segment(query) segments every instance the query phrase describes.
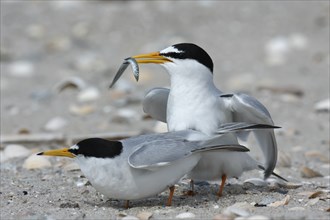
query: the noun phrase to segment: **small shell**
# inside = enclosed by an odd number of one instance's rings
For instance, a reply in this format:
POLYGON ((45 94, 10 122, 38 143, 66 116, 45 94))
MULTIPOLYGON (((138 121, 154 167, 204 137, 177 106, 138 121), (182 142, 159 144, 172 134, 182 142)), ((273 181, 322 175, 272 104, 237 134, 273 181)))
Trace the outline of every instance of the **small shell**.
POLYGON ((305 211, 305 208, 303 207, 293 207, 288 209, 290 211, 305 211))
POLYGON ((9 71, 12 76, 26 78, 26 77, 30 77, 33 75, 34 71, 34 67, 33 63, 32 63, 28 61, 18 61, 11 63, 9 66, 9 71))
POLYGON ((306 205, 307 206, 312 206, 316 204, 320 199, 321 198, 312 198, 314 199, 310 199, 306 205))
POLYGON ((252 205, 246 202, 238 202, 240 203, 235 203, 235 204, 224 209, 223 214, 230 216, 233 215, 237 216, 241 216, 246 217, 250 215, 250 213, 248 213, 254 209, 254 207, 252 205))
POLYGON ((79 102, 84 102, 93 101, 99 98, 100 97, 100 93, 98 89, 94 87, 89 87, 81 91, 78 95, 78 97, 77 97, 79 102))
POLYGON ((83 90, 87 85, 85 81, 78 77, 70 77, 61 81, 55 85, 53 90, 58 93, 70 88, 70 89, 74 88, 73 89, 83 90))
POLYGON ((276 207, 283 206, 288 204, 290 200, 290 195, 287 195, 283 200, 277 201, 272 203, 266 206, 272 207, 276 207))
POLYGON ((320 101, 315 104, 314 107, 315 111, 320 112, 329 112, 330 110, 330 99, 326 99, 321 101, 320 101))
POLYGON ((322 191, 317 191, 312 193, 307 197, 310 199, 316 198, 321 196, 320 195, 324 194, 324 192, 322 191))
POLYGON ((55 117, 48 121, 44 127, 44 130, 49 131, 57 131, 61 129, 67 125, 67 121, 63 118, 58 116, 59 117, 55 117))
POLYGON ((95 111, 95 107, 91 105, 82 105, 84 106, 71 105, 69 108, 70 113, 72 113, 74 115, 82 116, 87 115, 95 111))
POLYGON ((5 160, 18 157, 26 157, 30 155, 31 153, 32 152, 25 147, 21 145, 13 144, 11 144, 6 146, 3 152, 3 157, 4 155, 5 160))
POLYGON ((144 211, 139 213, 138 212, 137 216, 139 219, 140 220, 148 220, 152 217, 153 213, 144 211))
POLYGON ((26 159, 23 165, 23 168, 30 170, 31 169, 38 169, 48 167, 52 166, 51 165, 50 161, 45 157, 40 156, 36 155, 32 155, 26 159))
POLYGON ((246 219, 249 220, 270 220, 272 219, 266 216, 258 215, 253 215, 255 216, 251 216, 246 219))
POLYGON ((252 178, 245 180, 244 183, 250 183, 254 185, 255 186, 267 186, 267 182, 262 179, 258 178, 252 178))
POLYGON ((234 220, 235 216, 233 215, 229 216, 231 215, 220 214, 218 214, 214 216, 213 219, 214 220, 234 220))
POLYGON ((186 212, 178 214, 175 218, 182 219, 188 219, 195 218, 195 214, 189 212, 186 212))
POLYGON ((281 187, 288 189, 296 189, 302 186, 303 185, 299 183, 285 182, 278 182, 278 185, 281 187))
POLYGON ((140 219, 134 216, 128 215, 120 219, 123 220, 138 220, 140 219))
POLYGON ((301 170, 301 176, 305 178, 323 177, 323 175, 318 172, 313 170, 310 168, 306 167, 302 167, 301 170))

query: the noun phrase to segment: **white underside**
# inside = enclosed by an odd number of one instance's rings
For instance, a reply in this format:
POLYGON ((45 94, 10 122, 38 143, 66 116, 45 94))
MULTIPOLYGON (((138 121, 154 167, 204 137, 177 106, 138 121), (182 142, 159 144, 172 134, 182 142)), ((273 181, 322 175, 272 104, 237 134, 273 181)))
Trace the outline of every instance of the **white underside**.
POLYGON ((129 166, 127 160, 123 160, 119 157, 110 160, 110 159, 91 158, 77 157, 76 160, 85 176, 87 177, 95 189, 106 196, 110 198, 116 199, 131 200, 144 198, 155 195, 165 190, 176 183, 197 164, 200 158, 200 154, 195 154, 193 155, 174 162, 167 166, 163 166, 158 169, 153 171, 142 169, 136 169, 129 166))
POLYGON ((223 174, 228 176, 226 177, 239 177, 243 172, 248 170, 257 169, 257 164, 255 160, 250 157, 248 153, 244 152, 206 152, 202 154, 202 158, 193 170, 187 174, 187 177, 196 180, 202 180, 213 181, 220 180, 223 174))

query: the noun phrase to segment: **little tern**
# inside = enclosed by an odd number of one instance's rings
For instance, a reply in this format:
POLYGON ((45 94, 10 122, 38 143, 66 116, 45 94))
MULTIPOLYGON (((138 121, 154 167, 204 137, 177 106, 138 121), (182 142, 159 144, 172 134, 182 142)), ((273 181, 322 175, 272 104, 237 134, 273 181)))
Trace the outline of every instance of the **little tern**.
MULTIPOLYGON (((65 148, 56 150, 51 150, 39 153, 37 155, 60 156, 74 158, 84 174, 89 180, 95 189, 109 198, 127 200, 126 208, 129 200, 141 199, 155 195, 163 191, 168 187, 170 188, 170 194, 166 205, 171 205, 174 191, 174 184, 178 182, 183 176, 193 170, 205 153, 219 154, 226 153, 226 161, 230 160, 235 157, 236 153, 245 153, 249 150, 245 147, 238 144, 236 139, 232 137, 232 132, 240 131, 246 129, 264 128, 264 125, 259 125, 244 123, 238 123, 236 124, 226 124, 220 128, 215 136, 209 136, 201 132, 192 130, 187 130, 155 134, 146 134, 117 141, 113 141, 97 138, 90 138, 81 141, 69 148, 65 148)), ((252 159, 247 163, 251 169, 255 168, 256 161, 252 159)), ((272 129, 273 126, 266 126, 272 129)))
MULTIPOLYGON (((180 43, 168 47, 160 51, 146 54, 142 54, 131 57, 139 64, 152 63, 159 64, 165 68, 170 76, 170 89, 164 88, 155 88, 150 90, 146 95, 143 101, 143 110, 152 117, 167 124, 169 131, 176 131, 190 129, 198 130, 206 134, 210 135, 217 131, 220 125, 224 123, 235 122, 243 122, 267 124, 274 125, 273 121, 266 107, 253 97, 243 93, 224 93, 216 87, 213 81, 213 61, 206 51, 194 44, 188 43, 180 43)), ((277 159, 277 146, 274 131, 270 129, 265 130, 257 130, 253 131, 264 156, 264 166, 265 164, 264 179, 268 178, 272 173, 276 165, 277 159)), ((250 132, 241 132, 236 135, 241 139, 246 139, 250 132)))

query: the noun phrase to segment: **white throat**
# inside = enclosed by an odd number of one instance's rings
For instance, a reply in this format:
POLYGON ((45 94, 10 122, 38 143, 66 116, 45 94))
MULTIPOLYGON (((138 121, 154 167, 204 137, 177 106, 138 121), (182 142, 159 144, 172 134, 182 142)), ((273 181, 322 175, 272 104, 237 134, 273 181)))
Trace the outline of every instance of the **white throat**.
POLYGON ((167 114, 168 129, 171 131, 190 129, 194 129, 199 130, 207 134, 210 134, 215 131, 218 125, 218 120, 215 120, 221 116, 216 115, 217 111, 213 111, 211 110, 220 108, 217 95, 219 91, 215 86, 213 82, 213 76, 208 68, 194 60, 175 60, 175 62, 164 65, 171 77, 171 87, 168 101, 167 114))

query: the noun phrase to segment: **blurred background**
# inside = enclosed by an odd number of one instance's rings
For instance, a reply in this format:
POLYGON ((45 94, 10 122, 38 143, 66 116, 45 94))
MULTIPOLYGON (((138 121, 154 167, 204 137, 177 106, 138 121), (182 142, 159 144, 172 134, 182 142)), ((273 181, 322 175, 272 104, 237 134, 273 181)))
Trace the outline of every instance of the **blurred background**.
POLYGON ((159 131, 158 124, 144 115, 141 104, 144 95, 150 88, 158 86, 169 86, 168 76, 162 67, 155 65, 145 65, 140 67, 140 83, 135 82, 129 67, 114 89, 107 89, 124 58, 137 54, 158 51, 174 43, 191 42, 203 47, 211 56, 215 65, 214 76, 219 89, 230 92, 246 92, 258 98, 269 110, 276 124, 283 127, 279 143, 284 147, 304 144, 312 146, 321 144, 324 149, 328 149, 329 137, 329 1, 147 1, 11 1, 1 0, 1 135, 48 133, 63 133, 68 135, 85 134, 95 134, 104 132, 151 131, 159 131))
MULTIPOLYGON (((179 218, 179 213, 196 215, 196 219, 206 215, 213 219, 222 219, 226 217, 213 217, 226 207, 233 208, 237 203, 245 206, 234 210, 251 210, 261 219, 271 219, 260 215, 270 216, 277 219, 327 219, 329 211, 330 136, 329 131, 330 115, 329 92, 329 20, 330 10, 329 1, 144 1, 69 0, 0 0, 1 36, 0 48, 1 82, 1 121, 0 154, 1 182, 0 203, 2 219, 45 219, 122 218, 124 213, 118 201, 106 203, 81 174, 77 165, 65 159, 35 156, 36 152, 70 145, 80 139, 91 137, 117 138, 148 132, 166 132, 166 126, 153 120, 144 114, 141 103, 146 92, 153 87, 169 87, 169 78, 161 65, 140 65, 140 81, 136 83, 130 66, 112 89, 108 88, 124 58, 138 54, 157 51, 176 43, 189 42, 197 44, 206 50, 214 61, 214 79, 219 89, 226 92, 245 92, 255 97, 267 107, 275 123, 282 128, 275 131, 279 152, 276 172, 290 181, 284 189, 271 181, 269 187, 242 182, 250 178, 259 184, 257 171, 246 173, 238 180, 231 178, 225 188, 225 196, 218 200, 207 185, 199 185, 197 197, 185 200, 178 192, 173 208, 163 208, 164 194, 135 204, 127 213, 134 216, 146 210, 158 218, 179 218), (276 203, 283 207, 264 207, 276 203)), ((252 137, 247 145, 257 160, 262 158, 252 137)), ((185 190, 184 186, 180 184, 179 191, 185 190)), ((214 190, 219 186, 212 185, 214 190)))

